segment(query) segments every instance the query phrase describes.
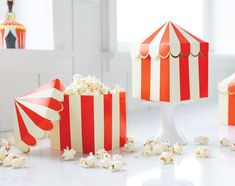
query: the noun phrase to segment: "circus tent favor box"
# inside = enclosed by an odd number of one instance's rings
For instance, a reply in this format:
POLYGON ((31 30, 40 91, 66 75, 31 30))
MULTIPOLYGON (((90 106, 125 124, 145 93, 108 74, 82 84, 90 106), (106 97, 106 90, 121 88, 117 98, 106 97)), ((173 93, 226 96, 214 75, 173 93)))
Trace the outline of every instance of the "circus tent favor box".
POLYGON ((235 125, 235 74, 232 74, 232 75, 225 79, 219 83, 218 88, 219 96, 218 94, 219 100, 219 119, 221 124, 230 125, 235 125))
POLYGON ((132 59, 132 89, 133 97, 149 101, 176 102, 188 100, 193 100, 208 97, 208 43, 191 34, 179 26, 171 22, 167 22, 147 38, 141 42, 134 45, 131 51, 132 59))
POLYGON ((51 149, 63 150, 67 147, 75 149, 78 152, 85 153, 94 152, 99 149, 105 148, 104 149, 109 150, 123 146, 126 141, 126 93, 124 92, 100 95, 66 95, 64 92, 64 87, 60 80, 55 80, 41 87, 40 87, 21 97, 15 99, 16 117, 16 124, 14 130, 16 142, 15 146, 20 150, 27 153, 30 149, 30 146, 35 146, 37 142, 36 139, 42 139, 45 135, 45 131, 50 131, 51 145, 51 149))
POLYGON ((9 0, 7 1, 8 7, 8 11, 6 15, 6 20, 3 21, 0 25, 0 48, 25 48, 25 43, 26 31, 25 26, 21 24, 15 20, 15 14, 12 10, 13 5, 14 1, 13 0, 9 0))

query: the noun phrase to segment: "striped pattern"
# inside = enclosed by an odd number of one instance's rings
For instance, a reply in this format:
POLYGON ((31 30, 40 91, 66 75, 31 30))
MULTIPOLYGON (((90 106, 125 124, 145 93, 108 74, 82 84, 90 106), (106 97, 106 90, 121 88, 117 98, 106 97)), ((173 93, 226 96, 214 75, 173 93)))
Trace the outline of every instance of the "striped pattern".
POLYGON ((16 39, 15 48, 25 48, 25 37, 26 31, 25 27, 21 24, 17 22, 14 20, 6 20, 1 24, 0 25, 0 47, 2 48, 6 48, 6 46, 5 39, 10 31, 14 35, 16 39))
POLYGON ((63 103, 64 109, 60 114, 61 115, 61 119, 59 123, 59 127, 54 128, 51 132, 51 148, 53 149, 62 150, 68 147, 75 149, 78 152, 85 153, 94 152, 98 150, 103 148, 109 150, 123 146, 126 142, 126 94, 124 92, 116 94, 99 95, 91 96, 82 96, 76 95, 70 96, 66 95, 63 103))
POLYGON ((14 134, 16 143, 15 144, 16 148, 17 148, 23 152, 27 152, 30 150, 29 146, 33 146, 37 144, 36 139, 42 139, 45 135, 45 131, 50 131, 53 127, 53 122, 60 120, 60 116, 59 112, 64 109, 63 108, 61 103, 64 98, 63 92, 64 88, 59 79, 55 80, 42 86, 19 98, 15 98, 16 122, 14 128, 14 134))
POLYGON ((235 126, 235 86, 235 74, 233 74, 227 78, 221 82, 220 82, 218 86, 219 94, 219 115, 220 123, 226 125, 233 125, 235 126))
POLYGON ((134 46, 131 52, 132 58, 132 89, 133 97, 145 100, 169 102, 177 102, 187 100, 196 100, 196 99, 208 97, 208 43, 194 36, 172 22, 168 22, 161 27, 155 32, 142 42, 134 46))

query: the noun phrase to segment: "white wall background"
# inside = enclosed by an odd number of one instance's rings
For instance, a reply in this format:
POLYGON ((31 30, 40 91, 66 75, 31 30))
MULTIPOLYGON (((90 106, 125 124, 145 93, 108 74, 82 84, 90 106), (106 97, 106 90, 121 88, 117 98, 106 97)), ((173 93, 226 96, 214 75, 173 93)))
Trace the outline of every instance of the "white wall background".
MULTIPOLYGON (((14 111, 13 102, 14 98, 43 83, 47 82, 56 77, 62 79, 65 84, 68 84, 73 73, 78 72, 85 75, 90 74, 96 75, 109 85, 118 83, 127 89, 128 93, 128 110, 145 109, 152 109, 156 107, 131 98, 131 59, 128 52, 119 53, 116 49, 116 26, 115 22, 116 18, 115 0, 33 0, 16 0, 17 8, 24 7, 22 12, 17 10, 17 16, 22 23, 27 24, 28 32, 32 32, 29 46, 33 49, 47 49, 43 51, 39 50, 26 50, 22 51, 14 50, 0 50, 0 83, 2 88, 0 92, 0 131, 12 129, 14 119, 13 116, 14 111), (39 37, 37 30, 41 28, 44 30, 39 37), (32 15, 27 16, 28 7, 32 8, 30 11, 32 15), (50 6, 53 6, 53 13, 51 10, 50 6), (27 3, 27 7, 22 5, 27 3), (54 48, 54 50, 47 50, 54 48)), ((231 0, 224 0, 222 5, 220 0, 207 0, 202 2, 204 3, 203 30, 204 38, 210 41, 210 45, 213 51, 210 55, 210 99, 216 99, 217 92, 216 87, 218 82, 235 71, 235 52, 232 46, 235 41, 234 33, 235 26, 232 22, 235 16, 235 12, 230 7, 235 7, 235 2, 231 0), (231 55, 224 55, 228 53, 231 55)), ((2 10, 5 5, 5 1, 0 1, 0 20, 5 15, 5 11, 2 10)))

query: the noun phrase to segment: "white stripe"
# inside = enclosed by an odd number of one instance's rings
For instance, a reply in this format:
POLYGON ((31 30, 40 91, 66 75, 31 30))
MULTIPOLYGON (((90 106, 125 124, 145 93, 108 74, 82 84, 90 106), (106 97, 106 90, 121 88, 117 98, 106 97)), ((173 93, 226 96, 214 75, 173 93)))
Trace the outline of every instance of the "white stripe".
POLYGON ((44 106, 38 105, 24 101, 20 100, 17 100, 17 101, 25 106, 36 113, 42 117, 52 121, 56 121, 60 120, 60 116, 58 112, 53 110, 50 108, 44 106))
POLYGON ((45 137, 45 132, 38 127, 37 126, 29 117, 22 109, 20 106, 20 104, 19 106, 16 102, 17 106, 17 107, 23 120, 28 131, 32 136, 36 138, 41 139, 45 137))
POLYGON ((17 98, 17 100, 23 98, 53 98, 59 101, 63 101, 64 97, 64 93, 54 88, 50 88, 52 89, 49 89, 37 92, 27 95, 23 96, 19 98, 17 98))
POLYGON ((197 56, 199 54, 200 50, 200 42, 199 42, 195 39, 182 29, 176 25, 175 25, 177 28, 188 41, 189 43, 190 41, 190 50, 192 55, 197 56))
POLYGON ((57 150, 61 150, 60 147, 60 123, 58 120, 57 122, 53 122, 53 128, 50 132, 50 137, 51 149, 57 150))
POLYGON ((81 116, 81 96, 77 95, 72 95, 70 96, 69 97, 69 102, 70 120, 70 125, 71 143, 71 147, 78 152, 82 152, 82 133, 81 116))
POLYGON ((94 98, 94 135, 95 147, 95 151, 99 150, 104 148, 104 96, 102 95, 95 95, 94 98))
POLYGON ((151 73, 150 88, 150 100, 157 101, 161 100, 160 99, 160 59, 158 56, 157 58, 153 58, 151 61, 151 71, 150 75, 151 73))
POLYGON ((175 102, 180 101, 180 77, 179 68, 180 70, 179 63, 179 57, 174 57, 170 55, 170 63, 169 61, 170 65, 170 102, 175 102))
POLYGON ((160 42, 166 29, 167 25, 166 23, 163 27, 152 41, 150 44, 149 49, 149 55, 152 57, 150 58, 155 58, 159 56, 159 52, 160 42))
POLYGON ((221 124, 228 125, 228 93, 227 95, 220 93, 219 94, 219 120, 221 124))
POLYGON ((132 92, 133 98, 141 98, 141 59, 140 57, 138 58, 133 58, 132 61, 132 92))
POLYGON ((189 77, 190 83, 189 81, 190 87, 190 99, 194 100, 199 99, 200 95, 199 80, 199 71, 198 67, 199 65, 198 60, 198 56, 194 56, 190 54, 188 57, 189 61, 189 77))
POLYGON ((178 57, 180 55, 181 49, 179 40, 176 34, 172 25, 170 24, 169 23, 170 38, 170 49, 171 55, 175 56, 173 57, 178 57))
POLYGON ((119 93, 115 94, 113 94, 112 97, 112 149, 117 148, 120 146, 120 114, 119 107, 120 109, 119 97, 119 93))

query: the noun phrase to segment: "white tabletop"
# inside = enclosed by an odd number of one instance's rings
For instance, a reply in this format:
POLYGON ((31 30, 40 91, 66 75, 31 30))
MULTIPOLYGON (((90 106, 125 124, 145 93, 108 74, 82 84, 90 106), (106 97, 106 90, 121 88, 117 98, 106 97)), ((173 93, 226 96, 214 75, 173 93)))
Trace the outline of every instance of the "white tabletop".
MULTIPOLYGON (((114 173, 102 168, 90 169, 81 168, 78 161, 80 157, 79 154, 74 161, 66 162, 60 160, 60 153, 55 151, 51 151, 49 147, 49 140, 45 139, 27 155, 27 168, 18 170, 10 168, 0 167, 0 185, 7 186, 13 185, 22 186, 60 186, 64 185, 73 186, 103 186, 105 185, 120 186, 124 185, 129 186, 151 186, 155 185, 170 186, 178 185, 183 186, 209 186, 234 185, 235 171, 235 152, 231 152, 229 148, 225 148, 219 147, 218 142, 219 138, 223 137, 227 137, 232 140, 235 140, 235 127, 219 126, 218 121, 217 102, 204 101, 196 103, 192 103, 185 105, 181 105, 177 107, 176 120, 178 126, 188 140, 188 144, 185 147, 185 153, 181 156, 175 156, 175 162, 171 165, 163 165, 159 160, 159 156, 147 157, 142 156, 141 151, 141 146, 147 139, 154 138, 159 122, 159 110, 145 111, 137 111, 128 114, 128 134, 135 137, 138 149, 136 158, 133 154, 128 154, 120 151, 126 164, 123 171, 114 173), (208 159, 200 159, 195 157, 195 150, 197 146, 193 144, 193 137, 199 135, 207 135, 210 139, 209 147, 212 152, 212 157, 208 159)), ((118 150, 112 152, 117 154, 118 150)))

